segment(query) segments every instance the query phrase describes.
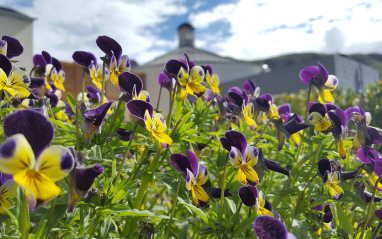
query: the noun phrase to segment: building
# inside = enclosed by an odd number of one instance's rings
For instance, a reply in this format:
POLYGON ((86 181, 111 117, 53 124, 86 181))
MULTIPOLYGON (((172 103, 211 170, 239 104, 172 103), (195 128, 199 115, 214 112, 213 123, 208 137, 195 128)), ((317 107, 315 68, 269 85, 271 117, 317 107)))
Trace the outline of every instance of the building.
POLYGON ((21 44, 24 48, 24 52, 19 56, 11 59, 19 62, 15 64, 21 67, 25 67, 28 73, 33 68, 33 64, 32 60, 33 56, 33 23, 35 19, 30 17, 11 9, 0 7, 0 38, 4 35, 10 36, 15 38, 19 40, 21 44))
MULTIPOLYGON (((244 77, 258 74, 262 72, 262 68, 260 66, 235 60, 230 58, 222 57, 215 54, 195 47, 194 42, 194 28, 189 24, 183 24, 178 27, 179 44, 178 48, 147 63, 141 66, 139 66, 133 69, 134 71, 144 73, 146 80, 145 88, 150 94, 151 101, 154 106, 156 105, 159 94, 159 85, 157 80, 160 73, 163 72, 164 66, 170 59, 184 59, 183 53, 185 53, 189 56, 190 60, 195 62, 198 65, 210 65, 214 68, 214 73, 218 74, 221 83, 227 83, 244 77)), ((169 108, 169 91, 163 90, 161 94, 161 98, 159 108, 161 108, 165 114, 167 113, 169 108)))
POLYGON ((222 92, 226 92, 233 86, 240 86, 248 79, 253 80, 257 86, 259 86, 261 90, 261 94, 266 93, 274 94, 287 93, 295 93, 302 89, 308 88, 308 85, 303 83, 299 78, 300 71, 305 68, 311 66, 316 66, 318 61, 328 70, 329 74, 335 75, 339 80, 338 88, 346 89, 349 88, 353 89, 355 92, 362 93, 367 85, 374 82, 380 78, 380 73, 375 69, 360 63, 343 55, 302 54, 294 55, 293 56, 303 55, 300 61, 285 60, 278 64, 275 64, 266 72, 259 74, 238 78, 230 82, 221 83, 220 88, 222 92))

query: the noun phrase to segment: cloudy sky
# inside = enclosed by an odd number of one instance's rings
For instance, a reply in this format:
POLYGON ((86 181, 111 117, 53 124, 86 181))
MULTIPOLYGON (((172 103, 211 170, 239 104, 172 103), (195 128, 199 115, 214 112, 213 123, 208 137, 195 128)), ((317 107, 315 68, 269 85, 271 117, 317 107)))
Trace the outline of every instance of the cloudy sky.
POLYGON ((35 18, 34 52, 39 53, 44 49, 61 61, 72 61, 71 56, 73 52, 79 50, 90 51, 100 56, 102 55, 95 42, 96 38, 101 35, 109 36, 120 42, 124 53, 142 65, 157 57, 178 47, 177 27, 186 21, 195 27, 196 46, 223 56, 228 56, 243 60, 263 59, 284 54, 310 52, 332 53, 337 52, 345 54, 356 53, 382 53, 382 0, 323 0, 319 1, 297 0, 186 0, 63 0, 59 1, 49 0, 1 0, 0 6, 8 7, 35 18))

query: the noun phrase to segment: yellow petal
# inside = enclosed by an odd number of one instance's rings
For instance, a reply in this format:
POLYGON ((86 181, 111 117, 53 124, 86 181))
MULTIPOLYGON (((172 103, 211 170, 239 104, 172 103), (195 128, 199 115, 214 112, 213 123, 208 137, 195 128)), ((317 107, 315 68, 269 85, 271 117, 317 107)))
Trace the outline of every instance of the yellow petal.
POLYGON ((34 196, 37 199, 44 201, 52 199, 59 195, 60 189, 54 182, 45 175, 41 173, 35 171, 35 170, 26 169, 13 176, 16 183, 27 189, 25 191, 29 190, 34 196))
POLYGON ((338 143, 337 148, 338 146, 338 151, 342 159, 345 159, 346 157, 346 149, 342 140, 341 139, 338 143))
POLYGON ((2 172, 5 173, 14 175, 25 169, 33 168, 35 164, 35 159, 33 151, 29 143, 23 134, 15 134, 7 139, 0 147, 0 167, 2 172))
POLYGON ((2 214, 5 210, 4 211, 3 206, 4 208, 8 208, 12 206, 11 205, 4 197, 3 199, 0 195, 0 214, 2 214))
POLYGON ((334 99, 330 91, 324 90, 320 90, 319 92, 319 96, 318 101, 321 103, 334 103, 334 99))
POLYGON ((258 160, 258 149, 255 147, 251 146, 247 146, 246 151, 245 149, 244 159, 245 159, 243 163, 244 164, 248 167, 251 168, 257 164, 258 160))
POLYGON ((116 71, 109 71, 111 72, 110 79, 113 84, 118 87, 119 87, 118 81, 118 77, 119 73, 116 71))
POLYGON ((35 169, 36 171, 45 175, 55 182, 60 180, 64 178, 72 169, 74 165, 74 161, 73 157, 71 153, 67 148, 60 146, 55 145, 48 148, 44 150, 37 161, 35 169))
POLYGON ((258 176, 256 172, 252 167, 248 167, 247 165, 241 165, 238 171, 238 179, 241 184, 248 186, 254 186, 258 184, 259 180, 258 176))
POLYGON ((164 148, 166 148, 171 145, 173 141, 172 140, 168 135, 163 132, 160 132, 156 130, 154 130, 153 129, 152 134, 164 148))
POLYGON ((257 215, 265 215, 274 217, 274 214, 270 211, 267 209, 263 207, 260 207, 257 213, 259 214, 257 215))
POLYGON ((340 186, 339 186, 335 183, 329 183, 328 186, 329 192, 332 197, 337 200, 341 198, 344 192, 340 186))
POLYGON ((17 185, 13 179, 8 179, 1 185, 0 190, 0 198, 13 198, 16 194, 16 190, 18 185, 17 185))
POLYGON ((199 83, 191 81, 192 82, 188 82, 186 89, 188 93, 196 96, 199 97, 204 94, 204 93, 207 90, 205 86, 199 83))
POLYGON ((150 101, 150 97, 149 93, 145 90, 142 90, 139 94, 137 98, 140 100, 142 100, 148 102, 150 101))
POLYGON ((181 97, 183 102, 186 98, 188 94, 186 89, 183 87, 181 87, 181 97))
POLYGON ((146 128, 150 133, 153 129, 153 122, 151 117, 147 109, 145 112, 144 119, 146 127, 146 128))
POLYGON ((291 137, 293 141, 296 145, 300 145, 301 141, 300 132, 299 132, 292 134, 291 137))
POLYGON ((20 70, 16 70, 12 72, 9 78, 10 86, 15 86, 23 88, 25 88, 29 86, 31 81, 28 75, 25 71, 20 70))
POLYGON ((188 81, 190 82, 199 83, 199 84, 203 82, 205 74, 204 75, 204 71, 202 67, 198 66, 194 66, 194 68, 193 66, 190 72, 190 78, 192 78, 188 81))
POLYGON ((0 68, 0 90, 1 90, 7 85, 8 79, 7 75, 6 74, 3 69, 0 68))
POLYGON ((197 205, 199 207, 208 205, 209 201, 209 199, 208 195, 202 187, 203 186, 197 185, 193 185, 192 190, 192 196, 194 201, 197 205))
POLYGON ((178 80, 180 84, 180 85, 185 86, 187 85, 189 78, 189 76, 186 70, 182 67, 181 68, 179 71, 178 76, 178 80))
POLYGON ((162 114, 158 113, 156 113, 153 115, 154 127, 152 127, 158 131, 163 132, 167 129, 167 128, 166 124, 165 119, 162 114))

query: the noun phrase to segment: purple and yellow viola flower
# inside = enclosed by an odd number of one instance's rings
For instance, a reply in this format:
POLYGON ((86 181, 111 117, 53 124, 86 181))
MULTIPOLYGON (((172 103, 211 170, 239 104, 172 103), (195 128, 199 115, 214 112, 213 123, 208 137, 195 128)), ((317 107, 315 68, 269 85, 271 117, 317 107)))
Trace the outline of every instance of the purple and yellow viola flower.
POLYGON ((205 72, 205 74, 206 80, 211 89, 215 94, 219 94, 220 93, 219 84, 220 82, 219 77, 216 73, 215 75, 212 66, 208 65, 207 65, 201 68, 203 68, 205 72))
POLYGON ((22 54, 24 49, 20 42, 15 38, 8 36, 2 36, 1 40, 0 41, 0 54, 2 54, 6 56, 9 59, 16 57, 22 54))
POLYGON ((27 201, 31 210, 41 203, 52 199, 58 196, 60 192, 60 188, 54 183, 64 178, 72 169, 74 164, 73 156, 67 148, 57 145, 48 147, 52 141, 54 136, 54 129, 52 124, 40 113, 34 110, 25 109, 12 114, 6 117, 4 121, 4 133, 7 137, 6 141, 0 146, 0 167, 2 172, 13 175, 14 181, 24 189, 27 201))
MULTIPOLYGON (((332 224, 333 216, 329 203, 324 205, 324 210, 322 210, 322 205, 318 205, 314 207, 311 209, 320 212, 324 211, 323 222, 323 229, 326 230, 330 230, 334 229, 334 225, 332 224)), ((321 214, 316 214, 316 218, 320 219, 319 220, 320 222, 321 218, 321 214)), ((320 228, 318 232, 319 236, 322 232, 322 229, 320 228)), ((310 203, 311 204, 316 200, 314 199, 312 199, 310 203)))
MULTIPOLYGON (((75 155, 76 161, 76 165, 70 173, 69 178, 69 189, 70 187, 69 196, 69 201, 67 210, 69 213, 73 211, 75 207, 81 198, 85 198, 87 195, 95 180, 99 175, 103 173, 104 169, 101 164, 97 164, 92 166, 85 167, 81 159, 78 159, 75 155)), ((73 149, 73 154, 76 154, 73 149)))
POLYGON ((238 172, 237 176, 240 183, 247 186, 256 186, 259 182, 259 178, 256 172, 253 167, 257 164, 259 151, 256 147, 250 146, 247 145, 247 141, 244 135, 239 132, 232 130, 225 133, 225 137, 219 138, 222 145, 229 153, 230 162, 234 168, 238 168, 238 172))
POLYGON ((252 102, 249 102, 249 99, 247 94, 246 91, 242 91, 240 88, 236 87, 231 87, 233 88, 230 88, 227 95, 228 95, 228 100, 230 101, 229 108, 231 109, 232 113, 233 114, 237 113, 241 108, 241 114, 243 118, 246 123, 250 128, 253 132, 257 127, 257 125, 254 119, 254 106, 252 102))
POLYGON ((293 136, 296 140, 298 144, 300 141, 299 132, 304 129, 310 126, 306 124, 302 124, 299 118, 296 114, 289 116, 281 114, 279 117, 275 116, 271 118, 271 122, 275 125, 277 132, 278 146, 278 150, 281 150, 284 144, 286 138, 287 139, 288 139, 293 136))
POLYGON ((252 102, 249 102, 247 94, 244 90, 243 93, 244 97, 244 101, 242 105, 242 114, 244 119, 246 123, 250 128, 253 131, 257 129, 257 125, 254 119, 253 120, 254 114, 254 106, 252 102))
POLYGON ((62 91, 65 91, 65 87, 64 87, 63 83, 65 80, 66 73, 63 71, 63 67, 61 62, 54 58, 52 58, 53 67, 51 71, 50 76, 53 82, 54 86, 58 89, 62 91))
POLYGON ((253 228, 254 232, 258 239, 296 239, 296 238, 293 234, 289 233, 286 227, 281 221, 274 217, 265 215, 261 215, 261 216, 256 217, 253 228))
POLYGON ((146 128, 148 131, 151 137, 155 138, 161 145, 164 149, 168 147, 172 144, 172 140, 165 132, 167 128, 165 119, 162 114, 158 113, 150 114, 149 110, 145 111, 144 119, 146 128))
POLYGON ((330 75, 323 65, 318 62, 318 66, 311 66, 301 70, 300 75, 299 75, 301 80, 306 84, 313 84, 317 90, 319 94, 318 102, 322 103, 334 103, 333 95, 329 92, 336 88, 338 84, 338 80, 336 76, 332 75, 330 75))
POLYGON ((186 186, 187 190, 191 190, 193 199, 196 205, 201 208, 209 207, 209 197, 207 193, 202 186, 207 182, 208 178, 208 172, 207 167, 199 163, 196 157, 191 151, 187 150, 187 156, 179 153, 172 154, 170 157, 170 162, 172 166, 186 178, 186 186))
POLYGON ((331 162, 327 159, 323 158, 325 159, 321 159, 318 163, 318 168, 320 175, 321 176, 322 176, 325 187, 328 191, 331 196, 336 200, 338 200, 343 196, 344 192, 342 188, 340 186, 340 174, 339 172, 332 169, 331 162))
POLYGON ((55 58, 51 57, 51 55, 47 52, 42 50, 42 54, 38 54, 34 55, 33 60, 34 65, 38 68, 36 68, 36 73, 41 76, 45 77, 45 85, 46 89, 51 90, 53 90, 48 82, 48 78, 51 77, 55 86, 59 89, 63 91, 65 91, 65 89, 63 85, 63 83, 65 79, 65 73, 62 69, 62 64, 55 58), (54 71, 53 68, 57 68, 54 71))
POLYGON ((313 124, 315 126, 315 130, 322 132, 325 132, 331 126, 331 122, 327 114, 328 110, 326 106, 326 105, 319 103, 313 103, 309 108, 309 123, 313 124))
POLYGON ((0 53, 0 90, 3 90, 6 96, 10 101, 10 97, 19 101, 23 98, 29 97, 30 93, 27 89, 31 82, 31 81, 27 73, 21 70, 16 70, 12 71, 12 65, 10 60, 4 55, 0 53))
POLYGON ((207 90, 205 86, 201 84, 203 82, 204 78, 204 69, 199 66, 193 66, 189 71, 185 69, 182 67, 179 71, 178 76, 178 80, 181 86, 185 86, 187 93, 198 97, 202 96, 206 91, 207 90))
POLYGON ((124 72, 119 75, 118 76, 118 83, 120 90, 128 95, 130 99, 135 100, 142 100, 148 102, 150 102, 150 97, 149 93, 145 90, 141 90, 143 89, 143 83, 141 79, 136 75, 130 72, 124 72))
POLYGON ((122 72, 126 72, 130 71, 131 67, 131 64, 129 59, 127 55, 122 55, 122 47, 113 39, 107 36, 99 36, 96 41, 97 46, 107 55, 110 61, 109 65, 110 79, 115 86, 119 87, 118 82, 118 75, 122 73, 122 72))
POLYGON ((238 193, 241 200, 244 205, 249 206, 254 208, 257 213, 257 215, 263 215, 274 216, 273 212, 273 208, 270 202, 266 199, 264 195, 261 191, 259 193, 256 187, 248 187, 244 186, 239 189, 238 193))
POLYGON ((80 110, 82 115, 83 115, 82 119, 81 126, 84 131, 85 143, 87 145, 89 145, 93 136, 97 132, 98 134, 101 133, 101 125, 103 122, 105 118, 107 113, 113 102, 114 101, 110 101, 102 105, 97 108, 90 110, 88 110, 86 105, 85 102, 81 101, 79 102, 80 106, 80 110))
MULTIPOLYGON (((294 114, 291 113, 291 108, 290 104, 284 104, 277 107, 277 111, 280 117, 284 119, 284 124, 289 121, 291 120, 296 123, 302 123, 304 122, 302 118, 298 115, 294 114)), ((291 137, 293 141, 296 145, 300 145, 301 141, 300 132, 302 131, 298 131, 295 133, 291 133, 291 137)), ((288 128, 287 131, 289 132, 288 128)), ((309 126, 308 124, 307 128, 309 126)))
POLYGON ((341 158, 344 159, 346 158, 346 150, 344 144, 342 140, 346 137, 347 121, 346 112, 339 108, 337 108, 333 111, 329 111, 327 114, 332 126, 332 133, 334 137, 335 141, 336 146, 337 144, 337 149, 339 153, 341 158))
MULTIPOLYGON (((366 146, 364 146, 358 150, 356 154, 357 156, 360 160, 361 161, 367 165, 366 172, 368 174, 370 183, 374 186, 380 176, 382 176, 382 160, 379 156, 378 152, 370 147, 366 146)), ((382 191, 382 184, 380 183, 379 182, 377 187, 378 191, 382 191)))
POLYGON ((243 88, 247 93, 250 97, 251 98, 258 98, 260 95, 260 87, 256 87, 255 83, 252 80, 248 79, 243 84, 243 88))
MULTIPOLYGON (((98 65, 97 63, 97 59, 94 55, 94 54, 90 52, 81 51, 77 51, 73 53, 72 57, 75 62, 79 65, 83 67, 89 74, 92 80, 92 82, 98 89, 102 89, 102 82, 103 72, 102 65, 98 65)), ((109 69, 105 68, 105 74, 104 79, 105 81, 109 79, 110 75, 109 69)))
POLYGON ((12 198, 14 197, 16 193, 17 185, 13 179, 13 176, 9 174, 1 173, 0 171, 0 214, 1 214, 5 211, 2 207, 7 208, 11 207, 11 205, 6 198, 12 198))

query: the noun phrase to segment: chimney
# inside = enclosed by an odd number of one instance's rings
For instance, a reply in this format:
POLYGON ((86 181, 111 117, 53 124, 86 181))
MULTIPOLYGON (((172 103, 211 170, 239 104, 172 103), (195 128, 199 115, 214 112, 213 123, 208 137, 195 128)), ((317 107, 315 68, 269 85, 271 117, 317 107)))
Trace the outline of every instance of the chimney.
POLYGON ((194 47, 194 29, 192 25, 185 23, 178 27, 179 46, 179 48, 184 47, 194 47))

